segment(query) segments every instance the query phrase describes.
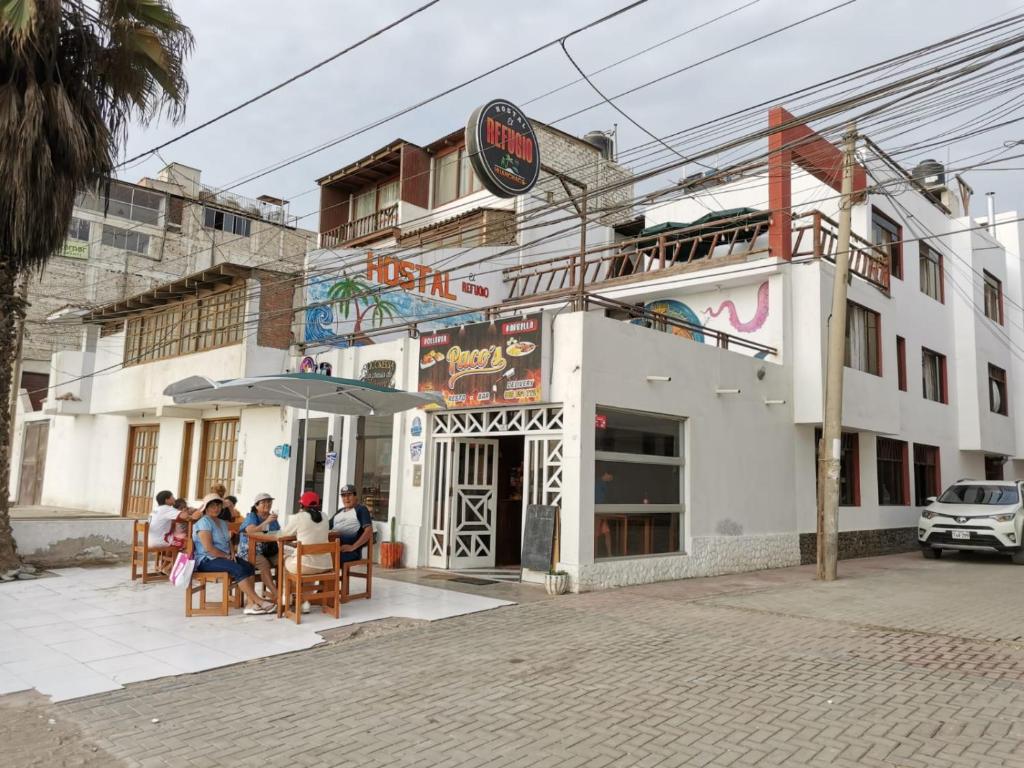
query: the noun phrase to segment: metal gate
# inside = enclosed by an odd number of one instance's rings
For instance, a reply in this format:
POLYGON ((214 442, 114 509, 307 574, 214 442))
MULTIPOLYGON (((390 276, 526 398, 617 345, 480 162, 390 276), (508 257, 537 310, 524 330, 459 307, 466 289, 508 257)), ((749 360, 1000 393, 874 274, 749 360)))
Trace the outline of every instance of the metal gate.
POLYGON ((433 474, 431 488, 432 515, 429 564, 433 567, 460 569, 464 568, 493 567, 495 563, 495 519, 497 503, 498 461, 498 441, 493 439, 463 438, 439 438, 434 441, 433 474))

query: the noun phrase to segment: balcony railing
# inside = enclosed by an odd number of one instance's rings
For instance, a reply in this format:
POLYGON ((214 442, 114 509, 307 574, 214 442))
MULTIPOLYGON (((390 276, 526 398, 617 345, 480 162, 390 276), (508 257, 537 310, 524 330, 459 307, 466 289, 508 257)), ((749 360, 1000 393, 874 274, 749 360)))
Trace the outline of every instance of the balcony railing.
MULTIPOLYGON (((686 229, 599 246, 587 250, 583 276, 585 286, 647 273, 656 273, 675 267, 703 262, 721 263, 724 259, 743 260, 761 254, 768 256, 767 236, 769 219, 762 213, 755 220, 750 214, 716 223, 716 228, 700 227, 688 234, 686 229)), ((577 270, 577 255, 568 255, 504 269, 504 276, 510 300, 575 287, 577 270)))
MULTIPOLYGON (((814 258, 823 258, 834 263, 838 244, 838 223, 819 211, 812 211, 793 218, 793 258, 810 256, 814 258)), ((888 254, 877 246, 864 238, 851 233, 850 254, 850 271, 871 283, 888 295, 890 286, 890 266, 888 254)))
POLYGON ((370 235, 383 230, 394 228, 398 226, 398 204, 396 203, 366 216, 354 220, 321 234, 321 248, 328 248, 337 247, 350 241, 370 235))

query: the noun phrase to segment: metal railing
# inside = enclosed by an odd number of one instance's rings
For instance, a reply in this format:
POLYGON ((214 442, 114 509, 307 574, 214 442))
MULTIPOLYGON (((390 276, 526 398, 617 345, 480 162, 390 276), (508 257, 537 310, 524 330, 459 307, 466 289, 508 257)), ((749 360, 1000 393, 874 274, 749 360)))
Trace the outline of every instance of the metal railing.
POLYGON ((352 240, 354 240, 383 230, 398 227, 398 202, 366 216, 354 220, 327 231, 321 234, 321 248, 327 248, 337 247, 352 240))

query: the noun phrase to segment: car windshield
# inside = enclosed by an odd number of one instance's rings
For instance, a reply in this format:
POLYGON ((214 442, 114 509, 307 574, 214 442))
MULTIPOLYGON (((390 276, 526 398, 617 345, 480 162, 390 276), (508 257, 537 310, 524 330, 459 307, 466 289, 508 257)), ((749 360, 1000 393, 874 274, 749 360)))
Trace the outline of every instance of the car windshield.
POLYGON ((939 497, 938 501, 947 504, 1007 505, 1017 503, 1019 498, 1016 486, 1008 486, 963 484, 951 486, 939 497))

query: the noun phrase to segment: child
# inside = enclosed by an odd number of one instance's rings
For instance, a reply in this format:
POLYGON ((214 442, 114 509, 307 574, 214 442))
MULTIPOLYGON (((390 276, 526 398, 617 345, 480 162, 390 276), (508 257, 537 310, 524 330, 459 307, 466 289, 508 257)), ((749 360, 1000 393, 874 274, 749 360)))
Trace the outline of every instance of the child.
POLYGON ((191 518, 193 511, 189 508, 186 500, 180 498, 175 501, 174 508, 178 511, 178 515, 171 529, 165 536, 165 540, 168 545, 175 546, 180 549, 184 548, 188 539, 188 520, 191 518))

